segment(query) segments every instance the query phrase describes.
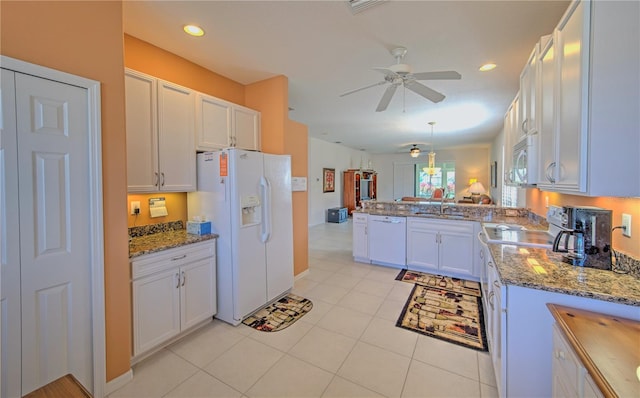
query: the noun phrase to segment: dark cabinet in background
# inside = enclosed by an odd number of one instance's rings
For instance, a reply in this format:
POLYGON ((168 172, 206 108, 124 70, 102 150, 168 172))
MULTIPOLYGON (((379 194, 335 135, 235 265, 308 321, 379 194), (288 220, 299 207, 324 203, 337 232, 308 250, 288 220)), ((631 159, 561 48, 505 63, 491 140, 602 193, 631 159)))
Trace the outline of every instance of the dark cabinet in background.
POLYGON ((366 200, 372 200, 377 198, 377 175, 375 171, 371 170, 350 169, 343 172, 343 199, 344 205, 348 210, 348 214, 351 215, 353 211, 361 207, 361 201, 366 200))

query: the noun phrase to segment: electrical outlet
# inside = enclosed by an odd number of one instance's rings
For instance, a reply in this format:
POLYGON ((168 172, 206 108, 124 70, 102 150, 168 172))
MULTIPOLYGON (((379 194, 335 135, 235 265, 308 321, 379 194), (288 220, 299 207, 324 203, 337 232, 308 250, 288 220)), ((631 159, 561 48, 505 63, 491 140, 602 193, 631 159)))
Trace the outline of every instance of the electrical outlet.
POLYGON ((130 204, 131 211, 130 215, 139 214, 140 212, 140 201, 132 201, 130 204), (137 209, 137 213, 136 211, 137 209))
POLYGON ((623 236, 630 237, 631 237, 631 215, 629 214, 622 214, 622 226, 626 227, 623 230, 623 236))

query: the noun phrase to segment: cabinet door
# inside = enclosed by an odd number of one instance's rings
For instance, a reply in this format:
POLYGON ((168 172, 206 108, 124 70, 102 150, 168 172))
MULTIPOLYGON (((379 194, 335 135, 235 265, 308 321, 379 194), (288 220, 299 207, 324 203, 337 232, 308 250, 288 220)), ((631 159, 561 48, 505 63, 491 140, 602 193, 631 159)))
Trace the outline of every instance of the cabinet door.
POLYGON ((163 272, 133 281, 133 306, 134 356, 142 353, 162 343, 180 332, 180 275, 178 269, 163 272))
POLYGON ((574 5, 568 12, 558 26, 556 38, 557 59, 559 72, 557 106, 558 115, 557 152, 557 162, 558 167, 556 185, 558 189, 573 191, 584 191, 586 187, 587 125, 586 119, 588 77, 588 48, 589 14, 586 10, 585 2, 580 1, 574 5))
POLYGON ((440 270, 455 274, 474 276, 473 257, 473 235, 464 233, 440 231, 439 260, 440 270))
POLYGON ((438 271, 438 230, 423 227, 417 228, 410 225, 407 231, 407 240, 406 251, 407 265, 409 269, 413 270, 438 271))
POLYGON ((202 94, 196 95, 196 146, 198 150, 213 150, 227 148, 231 146, 231 138, 232 132, 231 128, 232 122, 231 104, 213 97, 202 94))
POLYGON ((127 178, 128 192, 153 192, 158 190, 158 148, 157 125, 157 92, 156 79, 134 71, 127 70, 125 74, 126 135, 127 165, 127 178))
POLYGON ((158 128, 160 190, 165 191, 184 192, 195 191, 196 180, 195 161, 194 126, 194 109, 195 93, 189 89, 164 81, 158 81, 158 113, 159 117, 158 128))
POLYGON ((367 260, 369 256, 368 250, 367 215, 355 214, 353 224, 353 238, 352 242, 353 246, 353 257, 362 260, 367 260))
POLYGON ((239 148, 249 150, 261 150, 260 139, 260 113, 252 109, 236 106, 234 106, 232 111, 233 113, 233 129, 234 133, 233 146, 239 148))
POLYGON ((215 257, 210 257, 181 267, 180 272, 181 285, 180 294, 180 302, 181 330, 185 330, 210 317, 216 313, 216 304, 215 257))
POLYGON ((534 133, 537 129, 535 122, 536 81, 536 57, 537 53, 534 48, 520 76, 520 99, 519 108, 520 118, 519 116, 520 123, 518 127, 518 141, 525 138, 525 136, 534 133))
POLYGON ((539 94, 540 98, 539 103, 538 115, 540 124, 539 139, 538 185, 542 187, 549 186, 555 181, 556 144, 555 142, 557 130, 555 123, 555 92, 556 65, 554 57, 555 41, 552 37, 546 47, 542 49, 539 61, 539 77, 540 81, 539 94))

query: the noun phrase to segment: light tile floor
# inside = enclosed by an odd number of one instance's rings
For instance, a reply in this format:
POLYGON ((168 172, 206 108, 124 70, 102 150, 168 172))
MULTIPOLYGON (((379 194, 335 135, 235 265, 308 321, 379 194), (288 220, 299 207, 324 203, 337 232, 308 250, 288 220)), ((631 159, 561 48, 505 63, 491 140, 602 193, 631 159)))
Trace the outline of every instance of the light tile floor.
POLYGON ((260 332, 243 325, 233 327, 217 320, 134 366, 134 380, 113 393, 109 397, 407 397, 497 397, 494 375, 489 354, 465 348, 395 327, 395 323, 413 285, 393 280, 400 270, 352 262, 351 252, 351 221, 345 223, 320 225, 309 228, 309 272, 295 282, 293 293, 312 299, 313 310, 287 329, 274 333, 260 332))

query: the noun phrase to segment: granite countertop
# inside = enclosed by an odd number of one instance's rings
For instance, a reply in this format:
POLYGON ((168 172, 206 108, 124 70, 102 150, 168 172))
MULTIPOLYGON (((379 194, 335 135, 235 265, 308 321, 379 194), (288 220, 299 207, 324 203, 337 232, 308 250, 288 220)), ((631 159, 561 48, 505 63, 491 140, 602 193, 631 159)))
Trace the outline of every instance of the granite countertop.
POLYGON ((157 252, 186 245, 200 242, 217 238, 219 235, 215 234, 197 235, 187 233, 186 229, 177 229, 148 234, 142 236, 132 237, 129 246, 129 258, 131 259, 143 255, 157 252))
POLYGON ((499 273, 500 278, 503 284, 542 290, 635 306, 640 306, 640 279, 630 274, 621 274, 611 271, 575 266, 562 262, 562 253, 556 253, 546 249, 502 244, 488 244, 490 251, 499 273))

